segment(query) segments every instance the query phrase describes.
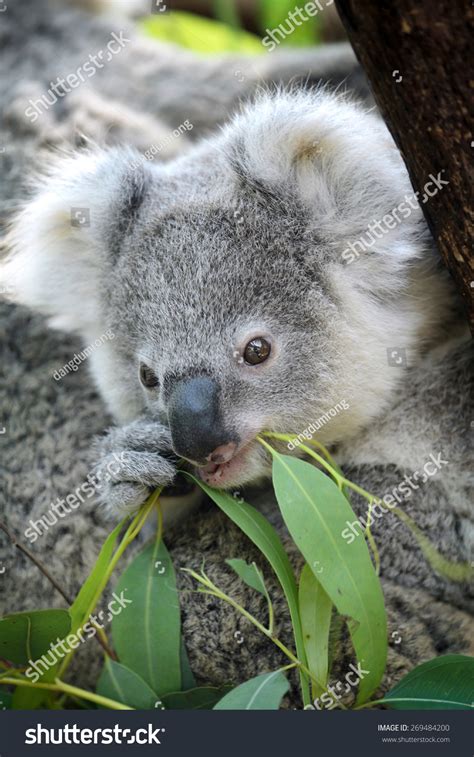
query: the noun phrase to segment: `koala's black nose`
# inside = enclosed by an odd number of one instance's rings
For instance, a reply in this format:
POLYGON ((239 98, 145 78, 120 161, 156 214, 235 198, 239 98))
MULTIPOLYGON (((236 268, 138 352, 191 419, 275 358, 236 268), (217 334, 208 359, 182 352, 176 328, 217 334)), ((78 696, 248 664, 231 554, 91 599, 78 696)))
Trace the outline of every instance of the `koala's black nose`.
POLYGON ((223 445, 235 447, 233 434, 225 431, 219 409, 219 385, 215 380, 208 377, 198 377, 187 379, 181 379, 173 388, 170 396, 168 408, 168 416, 174 450, 176 454, 193 462, 203 464, 215 453, 219 454, 219 450, 223 445))

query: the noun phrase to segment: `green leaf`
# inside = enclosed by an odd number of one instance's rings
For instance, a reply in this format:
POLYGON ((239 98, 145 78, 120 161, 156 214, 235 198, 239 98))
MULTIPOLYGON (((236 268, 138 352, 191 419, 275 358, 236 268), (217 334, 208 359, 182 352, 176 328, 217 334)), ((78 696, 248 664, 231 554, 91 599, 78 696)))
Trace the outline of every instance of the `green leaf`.
POLYGON ((278 670, 271 673, 262 674, 255 677, 238 686, 227 694, 214 706, 213 710, 278 710, 283 697, 289 689, 289 682, 281 671, 278 670))
POLYGON ((213 0, 213 8, 216 19, 235 29, 239 29, 241 26, 240 16, 236 0, 213 0))
POLYGON ((147 35, 157 39, 162 39, 168 43, 173 43, 206 55, 233 52, 256 55, 263 54, 264 48, 259 38, 255 35, 238 29, 234 29, 223 23, 190 13, 175 10, 171 13, 151 16, 141 21, 139 25, 147 35))
POLYGON ((97 685, 97 693, 103 696, 120 702, 136 709, 147 710, 154 709, 159 698, 155 692, 149 687, 147 683, 134 672, 124 665, 114 661, 107 657, 97 685))
MULTIPOLYGON (((8 616, 6 621, 24 618, 26 622, 27 633, 21 636, 25 657, 23 664, 28 666, 29 660, 35 662, 48 652, 47 662, 54 661, 53 651, 49 652, 50 645, 67 636, 71 628, 71 620, 68 610, 62 610, 52 609, 48 610, 31 611, 8 616)), ((38 707, 48 698, 48 691, 38 689, 17 687, 13 696, 13 709, 33 709, 38 707)), ((44 683, 54 681, 61 659, 58 653, 55 658, 59 661, 50 666, 46 671, 42 672, 37 682, 44 683)), ((25 625, 21 619, 22 627, 19 631, 24 634, 25 625)), ((43 671, 43 663, 39 667, 43 671)))
POLYGON ((318 13, 312 16, 306 13, 302 17, 299 25, 293 23, 293 31, 289 32, 291 21, 289 13, 296 10, 294 0, 260 0, 259 16, 261 21, 262 35, 267 33, 282 24, 286 34, 285 38, 277 31, 275 37, 282 45, 297 46, 305 45, 306 46, 314 44, 320 39, 319 29, 321 25, 321 20, 318 13))
POLYGON ((68 633, 71 626, 71 619, 67 610, 55 609, 32 611, 10 614, 0 621, 0 656, 16 664, 26 665, 30 659, 34 661, 40 657, 48 650, 51 643, 55 642, 58 638, 63 639, 68 633))
MULTIPOLYGON (((213 489, 190 474, 185 472, 186 477, 191 478, 246 535, 257 547, 263 554, 269 562, 278 578, 283 590, 289 607, 296 647, 297 657, 302 664, 306 665, 306 656, 299 612, 297 589, 295 578, 289 559, 275 530, 260 512, 245 502, 236 502, 235 498, 220 490, 213 489)), ((304 705, 310 703, 309 683, 304 673, 300 671, 301 685, 304 705)))
POLYGON ((112 557, 118 536, 123 527, 123 523, 120 523, 109 535, 104 543, 94 566, 90 574, 81 588, 69 611, 72 619, 72 631, 76 632, 89 618, 90 607, 99 586, 112 557))
POLYGON ((71 618, 68 610, 60 609, 48 609, 44 610, 30 611, 7 616, 7 619, 18 617, 27 617, 30 624, 28 645, 30 653, 30 658, 34 661, 47 651, 52 643, 67 636, 71 627, 71 618))
POLYGON ((349 545, 341 536, 347 521, 354 521, 355 515, 346 498, 330 478, 312 465, 301 460, 273 452, 273 480, 276 496, 285 522, 292 537, 318 580, 336 607, 339 613, 348 617, 348 626, 358 660, 370 672, 360 680, 357 703, 365 702, 380 684, 386 666, 387 648, 387 629, 383 593, 374 569, 366 543, 363 539, 356 539, 349 545))
POLYGON ((127 598, 132 600, 133 604, 124 612, 115 616, 112 622, 112 634, 116 651, 121 662, 140 676, 160 697, 167 693, 181 690, 181 634, 180 611, 175 572, 168 552, 163 542, 159 543, 155 540, 133 560, 119 579, 116 592, 127 591, 127 598))
POLYGON ((292 4, 293 0, 259 0, 259 13, 262 25, 267 26, 275 26, 282 22, 287 16, 290 11, 295 9, 295 6, 292 4))
POLYGON ((263 577, 261 573, 258 569, 255 563, 249 564, 242 559, 229 559, 225 561, 249 587, 254 589, 267 597, 267 592, 263 577))
POLYGON ((215 687, 205 686, 207 687, 196 687, 187 691, 171 693, 163 696, 162 700, 166 709, 183 709, 187 710, 194 709, 212 709, 232 687, 227 686, 215 687))
POLYGON ((183 638, 181 641, 180 657, 181 665, 181 687, 184 691, 193 689, 197 687, 196 681, 192 672, 185 644, 183 638))
POLYGON ((4 710, 8 710, 12 708, 12 703, 13 695, 5 691, 0 690, 0 711, 4 710))
MULTIPOLYGON (((17 686, 14 692, 12 700, 12 709, 21 710, 37 709, 43 706, 42 709, 49 709, 44 707, 44 703, 48 698, 49 692, 45 690, 17 686)), ((49 683, 53 682, 56 676, 59 665, 55 665, 40 676, 37 683, 49 683)))
MULTIPOLYGON (((64 635, 70 631, 75 634, 89 619, 90 605, 102 580, 104 572, 110 561, 119 534, 123 527, 123 523, 120 523, 109 536, 102 547, 97 560, 89 576, 81 588, 75 600, 69 609, 70 626, 64 635)), ((13 705, 15 709, 31 709, 39 707, 49 697, 49 691, 17 687, 13 699, 13 705)), ((39 683, 46 683, 54 681, 60 666, 61 660, 40 676, 39 683)), ((61 634, 57 634, 62 638, 61 634)))
POLYGON ((418 666, 408 674, 379 702, 394 709, 407 710, 415 709, 428 710, 439 709, 443 710, 452 709, 474 709, 474 657, 462 655, 447 655, 433 659, 418 666))
POLYGON ((305 646, 309 670, 322 685, 312 684, 313 699, 319 696, 326 690, 329 673, 329 634, 330 630, 333 604, 328 596, 308 565, 304 565, 300 578, 299 589, 299 605, 305 646))
POLYGON ((27 615, 21 614, 17 614, 0 620, 0 657, 13 663, 21 666, 25 665, 30 658, 29 641, 29 635, 30 624, 27 615))

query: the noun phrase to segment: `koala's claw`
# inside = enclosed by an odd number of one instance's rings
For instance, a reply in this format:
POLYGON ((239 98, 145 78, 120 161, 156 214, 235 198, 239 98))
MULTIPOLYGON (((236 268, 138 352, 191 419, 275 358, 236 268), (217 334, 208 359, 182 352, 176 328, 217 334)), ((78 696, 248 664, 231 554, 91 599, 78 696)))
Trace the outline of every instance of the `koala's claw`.
POLYGON ((111 429, 106 436, 96 442, 95 449, 99 461, 95 467, 94 473, 97 483, 98 500, 111 512, 124 514, 135 511, 147 498, 155 487, 170 485, 176 476, 176 466, 172 458, 170 437, 168 429, 160 424, 139 420, 124 427, 111 429))

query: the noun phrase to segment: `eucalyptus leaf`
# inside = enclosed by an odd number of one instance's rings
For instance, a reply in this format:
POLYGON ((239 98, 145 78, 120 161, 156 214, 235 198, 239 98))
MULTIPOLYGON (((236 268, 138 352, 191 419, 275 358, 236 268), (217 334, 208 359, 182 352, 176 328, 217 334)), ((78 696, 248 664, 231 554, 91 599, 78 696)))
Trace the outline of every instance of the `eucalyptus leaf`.
POLYGON ((227 694, 214 706, 213 710, 278 710, 283 696, 289 691, 289 682, 281 671, 278 670, 273 672, 259 675, 238 686, 227 694))
POLYGON ((145 710, 154 709, 159 698, 143 679, 124 665, 108 658, 107 657, 97 685, 97 693, 103 696, 122 703, 134 708, 145 710))
POLYGON ((21 666, 25 665, 30 657, 30 652, 28 648, 29 642, 29 634, 30 624, 27 616, 22 614, 18 614, 0 619, 0 657, 10 662, 21 666))
POLYGON ((236 0, 213 0, 213 8, 216 19, 235 29, 240 29, 241 25, 239 12, 236 0))
POLYGON ((380 583, 376 575, 365 540, 356 538, 350 545, 340 536, 348 521, 354 520, 355 515, 344 495, 330 478, 312 465, 304 461, 273 452, 273 482, 276 496, 285 522, 293 539, 305 558, 315 576, 340 613, 348 618, 348 626, 357 658, 369 672, 360 680, 357 703, 365 702, 380 684, 385 670, 387 653, 387 628, 383 594, 380 583))
POLYGON ((180 611, 175 572, 168 552, 163 542, 158 543, 156 540, 137 555, 120 577, 116 590, 119 595, 122 590, 133 603, 112 619, 112 634, 114 645, 121 663, 139 675, 160 696, 167 693, 181 690, 181 632, 180 611))
POLYGON ((22 616, 27 617, 30 623, 28 648, 29 646, 30 657, 33 661, 40 657, 47 651, 52 643, 67 636, 71 628, 71 618, 68 610, 60 609, 44 609, 46 610, 29 611, 7 616, 7 619, 22 616))
MULTIPOLYGON (((110 561, 119 534, 123 527, 121 522, 107 538, 101 549, 97 560, 89 576, 84 583, 69 610, 70 624, 70 631, 75 634, 89 619, 90 605, 102 580, 104 572, 110 561)), ((40 706, 50 695, 49 691, 37 689, 17 687, 13 699, 13 709, 33 709, 40 706)), ((51 683, 57 675, 61 662, 60 660, 42 675, 39 680, 40 683, 51 683)))
MULTIPOLYGON (((68 610, 52 609, 48 610, 30 611, 9 616, 5 620, 13 620, 22 618, 26 619, 27 631, 26 636, 21 637, 26 657, 23 664, 28 665, 30 659, 34 662, 48 652, 47 662, 54 662, 46 671, 42 672, 37 682, 42 683, 52 682, 56 676, 62 656, 56 654, 56 664, 54 655, 49 646, 66 637, 71 629, 71 618, 68 610)), ((49 692, 45 690, 29 688, 17 687, 13 696, 12 705, 14 709, 34 709, 40 706, 49 696, 49 692)), ((23 623, 22 634, 25 627, 23 623)))
POLYGON ((255 563, 249 564, 242 559, 229 559, 225 561, 249 587, 254 589, 267 597, 267 592, 263 577, 261 573, 258 569, 255 563))
POLYGON ((16 664, 26 665, 30 659, 34 661, 40 657, 48 650, 51 643, 55 642, 58 638, 62 639, 68 634, 71 626, 71 619, 67 610, 57 609, 31 611, 11 614, 0 620, 0 656, 16 664))
POLYGON ((173 10, 172 14, 156 14, 148 17, 139 22, 139 27, 149 36, 182 46, 207 55, 229 52, 237 52, 241 55, 246 54, 258 55, 263 54, 264 49, 258 36, 240 29, 236 29, 213 19, 208 19, 198 15, 178 10, 173 10))
MULTIPOLYGON (((275 530, 260 512, 250 505, 241 501, 237 503, 235 499, 223 491, 211 488, 190 474, 184 473, 187 477, 192 479, 247 536, 264 555, 272 567, 278 578, 284 592, 289 607, 298 658, 301 663, 306 665, 306 656, 299 612, 297 588, 293 571, 289 559, 275 530)), ((310 703, 309 681, 306 675, 300 670, 300 678, 304 705, 310 703)))
POLYGON ((186 691, 170 693, 162 697, 162 701, 165 709, 183 709, 187 710, 194 709, 212 709, 232 687, 227 686, 215 687, 206 686, 204 687, 196 687, 186 691))
MULTIPOLYGON (((26 710, 41 708, 45 709, 44 704, 52 692, 46 690, 17 686, 14 692, 12 700, 12 709, 21 710, 26 710)), ((42 673, 36 683, 52 683, 56 678, 59 667, 59 663, 42 673)))
POLYGON ((452 709, 474 709, 474 657, 462 655, 445 655, 431 660, 418 666, 409 673, 390 691, 379 702, 393 709, 408 710, 416 709, 427 710, 439 709, 443 710, 452 709))
POLYGON ((76 632, 83 624, 89 620, 88 614, 90 611, 91 604, 103 578, 103 576, 111 560, 116 542, 120 532, 124 526, 121 522, 108 536, 101 549, 98 557, 92 570, 71 606, 69 611, 71 616, 72 624, 72 631, 76 632))
MULTIPOLYGON (((295 4, 294 0, 260 0, 259 7, 260 24, 262 29, 262 34, 276 28, 283 23, 283 29, 288 30, 289 23, 291 29, 290 12, 295 11, 295 4)), ((316 9, 316 13, 312 15, 306 14, 303 23, 293 25, 291 33, 287 31, 286 37, 277 36, 277 40, 283 45, 298 46, 308 46, 313 45, 320 40, 320 31, 321 22, 316 9)))
POLYGON ((329 636, 331 625, 333 603, 326 593, 308 565, 304 565, 300 578, 299 589, 299 605, 305 646, 309 670, 322 685, 320 687, 315 681, 312 686, 313 698, 320 696, 326 689, 329 673, 329 636))
POLYGON ((180 659, 181 663, 181 686, 184 691, 196 688, 197 686, 196 681, 192 672, 185 644, 184 639, 181 639, 180 659))
POLYGON ((13 695, 5 691, 0 689, 0 711, 4 710, 8 710, 12 708, 12 703, 13 695))

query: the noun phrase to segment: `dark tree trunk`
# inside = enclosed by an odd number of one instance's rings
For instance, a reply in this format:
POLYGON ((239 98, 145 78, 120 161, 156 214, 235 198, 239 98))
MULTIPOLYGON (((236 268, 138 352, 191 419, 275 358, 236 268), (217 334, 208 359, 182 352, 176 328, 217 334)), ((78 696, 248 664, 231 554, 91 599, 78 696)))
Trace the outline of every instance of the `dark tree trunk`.
POLYGON ((421 206, 438 247, 464 298, 471 329, 474 333, 474 274, 473 253, 474 209, 472 187, 474 79, 472 51, 474 10, 469 0, 336 0, 336 4, 353 47, 369 79, 376 102, 405 160, 414 188, 423 196, 423 188, 432 174, 450 182, 421 206))

